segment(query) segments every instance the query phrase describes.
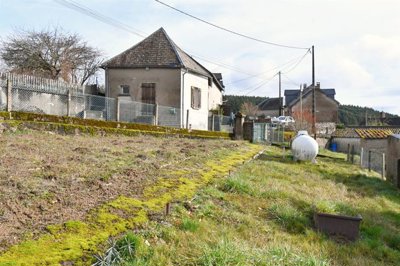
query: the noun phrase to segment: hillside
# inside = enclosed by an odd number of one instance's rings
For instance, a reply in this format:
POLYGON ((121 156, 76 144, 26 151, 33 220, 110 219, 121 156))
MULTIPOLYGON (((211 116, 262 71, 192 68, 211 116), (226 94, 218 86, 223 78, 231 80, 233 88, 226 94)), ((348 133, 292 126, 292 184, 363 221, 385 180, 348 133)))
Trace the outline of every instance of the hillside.
MULTIPOLYGON (((364 107, 351 105, 339 105, 339 122, 347 126, 352 126, 365 125, 365 121, 366 113, 367 111, 369 125, 379 125, 381 124, 379 120, 381 116, 381 112, 368 107, 364 107)), ((235 113, 239 111, 242 104, 246 102, 250 102, 257 105, 268 97, 250 96, 226 95, 224 97, 224 101, 227 101, 226 105, 230 106, 232 111, 235 113)), ((385 113, 387 118, 398 117, 396 114, 385 113)))
POLYGON ((261 102, 267 98, 268 97, 252 96, 247 96, 229 95, 224 95, 223 98, 224 103, 226 100, 226 105, 230 107, 232 112, 237 113, 240 109, 241 105, 246 102, 249 102, 255 105, 259 104, 261 102))
POLYGON ((193 195, 195 189, 212 178, 226 173, 235 165, 243 162, 259 151, 260 147, 241 142, 219 139, 210 140, 181 138, 166 135, 157 137, 146 135, 127 136, 114 134, 108 135, 98 135, 77 133, 73 135, 61 135, 47 130, 42 121, 42 130, 19 129, 11 126, 12 122, 1 122, 0 127, 0 224, 0 265, 70 265, 77 260, 80 265, 91 265, 92 256, 107 239, 139 226, 161 213, 168 202, 184 200, 193 195))
POLYGON ((312 266, 370 265, 379 266, 398 265, 400 258, 400 192, 390 184, 379 179, 377 174, 370 173, 346 162, 343 155, 324 152, 328 157, 318 158, 318 164, 302 163, 294 163, 288 155, 283 159, 281 149, 271 147, 257 159, 239 168, 229 176, 218 179, 200 190, 193 199, 182 204, 175 204, 174 210, 171 216, 151 222, 139 230, 130 233, 111 246, 103 256, 119 257, 125 261, 125 265, 243 265, 281 266, 291 265, 312 266), (331 213, 362 216, 360 238, 355 242, 349 242, 339 237, 329 237, 314 230, 313 215, 315 209, 331 213), (130 245, 132 252, 124 252, 123 245, 130 245), (116 251, 122 251, 122 256, 116 255, 116 251))
MULTIPOLYGON (((379 119, 381 116, 381 112, 368 107, 364 107, 351 105, 339 105, 339 122, 347 126, 353 125, 354 126, 361 125, 365 125, 366 112, 368 117, 368 124, 373 125, 380 125, 379 119)), ((386 118, 397 117, 397 115, 385 113, 386 118)))

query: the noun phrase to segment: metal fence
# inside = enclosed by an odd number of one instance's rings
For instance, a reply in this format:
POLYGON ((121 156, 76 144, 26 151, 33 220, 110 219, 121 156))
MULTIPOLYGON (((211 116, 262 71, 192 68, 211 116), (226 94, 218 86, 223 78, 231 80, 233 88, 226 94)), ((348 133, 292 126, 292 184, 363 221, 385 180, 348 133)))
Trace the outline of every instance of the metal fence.
MULTIPOLYGON (((63 116, 70 116, 84 118, 149 124, 173 127, 181 127, 181 109, 176 107, 156 105, 121 99, 111 98, 83 93, 84 91, 83 87, 68 83, 29 76, 6 73, 0 73, 0 110, 7 110, 29 112, 63 116)), ((226 116, 212 115, 208 118, 209 130, 232 132, 233 126, 233 120, 226 116)), ((206 113, 201 116, 207 117, 206 113)))
POLYGON ((218 115, 212 114, 213 115, 209 116, 209 121, 208 126, 209 124, 208 130, 213 131, 217 131, 228 132, 232 133, 233 132, 233 128, 234 118, 233 118, 229 116, 218 115))
POLYGON ((360 165, 361 168, 367 169, 370 171, 374 171, 381 174, 382 179, 386 179, 386 154, 381 151, 375 150, 374 149, 366 150, 362 146, 358 152, 355 145, 350 145, 349 143, 347 150, 347 161, 356 164, 360 165))

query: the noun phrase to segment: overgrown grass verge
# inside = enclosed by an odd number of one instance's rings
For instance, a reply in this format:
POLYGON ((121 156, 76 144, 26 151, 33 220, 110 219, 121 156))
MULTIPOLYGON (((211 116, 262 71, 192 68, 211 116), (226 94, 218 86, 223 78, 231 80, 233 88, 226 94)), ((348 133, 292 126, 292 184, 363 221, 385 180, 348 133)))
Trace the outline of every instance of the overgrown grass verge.
POLYGON ((377 175, 369 173, 334 156, 334 154, 318 159, 318 164, 304 163, 296 163, 281 157, 281 150, 272 147, 257 160, 245 165, 234 174, 224 179, 219 179, 202 189, 194 199, 182 205, 176 205, 171 216, 161 222, 149 221, 136 234, 145 245, 145 254, 126 259, 121 265, 360 265, 397 265, 400 260, 400 192, 390 184, 379 179, 377 175), (315 206, 324 207, 327 211, 348 214, 360 214, 363 218, 360 238, 355 242, 339 242, 314 230, 312 217, 315 206), (181 226, 189 221, 195 224, 195 230, 187 230, 193 226, 181 226))
MULTIPOLYGON (((168 202, 186 200, 192 197, 198 189, 206 184, 216 177, 226 175, 230 169, 250 158, 260 150, 261 146, 247 145, 239 146, 234 150, 227 149, 214 152, 206 161, 187 160, 181 163, 179 171, 172 170, 167 167, 159 170, 159 179, 151 186, 146 188, 141 198, 133 198, 125 196, 121 196, 92 211, 84 221, 69 221, 63 224, 47 226, 48 234, 42 235, 35 239, 29 239, 12 247, 0 256, 0 265, 54 265, 74 263, 74 265, 90 265, 93 259, 90 255, 97 252, 99 245, 106 242, 110 237, 118 235, 128 230, 144 224, 149 220, 147 215, 162 212, 168 202)), ((183 225, 184 230, 188 232, 196 232, 199 226, 197 222, 188 219, 183 225)))

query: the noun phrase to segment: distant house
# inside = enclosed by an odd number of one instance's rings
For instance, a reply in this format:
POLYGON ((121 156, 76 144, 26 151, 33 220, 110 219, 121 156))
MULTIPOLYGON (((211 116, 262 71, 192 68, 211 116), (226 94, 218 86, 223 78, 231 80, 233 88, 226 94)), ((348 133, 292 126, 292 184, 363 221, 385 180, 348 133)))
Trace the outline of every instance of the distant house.
POLYGON ((396 134, 400 134, 400 127, 386 127, 369 126, 365 127, 355 127, 343 129, 339 129, 334 132, 331 138, 331 142, 337 147, 337 151, 346 153, 348 149, 352 150, 352 146, 354 146, 354 150, 356 154, 361 154, 361 149, 363 152, 362 168, 368 168, 369 152, 371 152, 371 168, 376 171, 381 172, 382 170, 382 154, 390 153, 392 155, 385 155, 388 157, 387 162, 388 166, 389 161, 392 166, 393 162, 398 154, 398 143, 395 149, 388 144, 388 140, 392 144, 396 141, 390 141, 391 135, 396 134))
MULTIPOLYGON (((317 134, 331 134, 335 130, 335 126, 338 121, 338 116, 339 102, 335 100, 335 89, 321 89, 318 82, 315 89, 316 107, 316 122, 317 134)), ((313 92, 312 86, 309 86, 301 92, 300 90, 285 90, 284 94, 285 96, 286 113, 294 118, 298 121, 302 119, 307 122, 312 119, 313 92)))
POLYGON ((337 148, 337 152, 347 152, 348 145, 354 146, 356 154, 359 154, 362 147, 365 153, 371 150, 376 152, 385 153, 386 151, 386 143, 389 136, 393 134, 400 134, 400 127, 391 127, 371 126, 363 127, 350 127, 343 129, 338 129, 332 134, 331 139, 331 143, 335 143, 337 148))
POLYGON ((208 114, 209 110, 218 108, 222 103, 222 94, 224 90, 221 73, 216 75, 212 73, 181 49, 172 41, 162 27, 144 40, 118 55, 105 62, 102 66, 105 70, 106 96, 126 101, 132 101, 150 104, 157 104, 161 107, 170 107, 168 114, 175 114, 180 122, 180 127, 187 127, 204 130, 208 130, 208 114))
POLYGON ((258 109, 257 113, 259 116, 263 115, 267 117, 267 116, 274 117, 279 116, 279 109, 282 105, 283 107, 283 98, 281 97, 282 98, 276 97, 278 98, 268 98, 263 101, 257 105, 258 109))
POLYGON ((386 167, 387 171, 386 173, 387 179, 392 181, 399 189, 400 187, 400 136, 399 134, 395 134, 388 137, 387 148, 387 162, 386 167))

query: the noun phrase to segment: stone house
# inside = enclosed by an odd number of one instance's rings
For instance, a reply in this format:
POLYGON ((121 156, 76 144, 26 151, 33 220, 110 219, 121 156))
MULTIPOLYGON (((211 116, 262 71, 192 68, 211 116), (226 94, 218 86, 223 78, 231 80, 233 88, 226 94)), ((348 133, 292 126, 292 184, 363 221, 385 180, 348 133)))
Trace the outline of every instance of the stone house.
POLYGON ((222 103, 222 94, 224 90, 221 74, 216 75, 212 73, 176 45, 169 37, 164 29, 161 28, 139 43, 107 61, 101 66, 105 71, 106 97, 116 98, 122 101, 128 101, 146 103, 152 108, 154 104, 168 109, 170 113, 176 115, 181 128, 189 127, 193 129, 207 130, 209 111, 218 108, 222 103))
POLYGON ((390 136, 389 136, 387 141, 386 170, 386 175, 387 179, 391 181, 399 188, 400 188, 400 136, 399 134, 395 134, 390 136))
MULTIPOLYGON (((339 102, 335 100, 335 89, 321 89, 318 82, 315 89, 316 107, 316 127, 318 135, 329 135, 334 132, 338 121, 338 116, 339 102)), ((312 123, 313 118, 312 117, 313 92, 312 86, 309 86, 301 92, 300 90, 285 90, 284 93, 285 96, 286 114, 295 118, 296 121, 303 121, 303 123, 308 124, 312 123)))
MULTIPOLYGON (((283 98, 275 97, 277 98, 268 98, 263 101, 257 105, 258 108, 257 115, 260 116, 264 115, 266 117, 275 117, 279 116, 279 109, 282 104, 283 107, 283 98)), ((283 116, 283 111, 282 114, 283 116)))

